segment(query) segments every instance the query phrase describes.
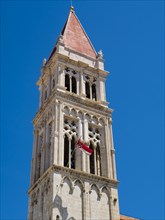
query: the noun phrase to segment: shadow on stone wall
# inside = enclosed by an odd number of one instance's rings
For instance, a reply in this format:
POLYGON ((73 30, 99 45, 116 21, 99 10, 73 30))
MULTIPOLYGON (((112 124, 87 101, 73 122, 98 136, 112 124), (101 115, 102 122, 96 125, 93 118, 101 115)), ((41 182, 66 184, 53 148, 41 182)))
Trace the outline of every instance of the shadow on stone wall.
POLYGON ((67 207, 63 207, 62 204, 62 200, 60 196, 58 195, 56 195, 54 201, 54 208, 57 208, 59 211, 60 215, 62 218, 62 220, 77 220, 73 217, 68 218, 67 219, 68 215, 67 207))

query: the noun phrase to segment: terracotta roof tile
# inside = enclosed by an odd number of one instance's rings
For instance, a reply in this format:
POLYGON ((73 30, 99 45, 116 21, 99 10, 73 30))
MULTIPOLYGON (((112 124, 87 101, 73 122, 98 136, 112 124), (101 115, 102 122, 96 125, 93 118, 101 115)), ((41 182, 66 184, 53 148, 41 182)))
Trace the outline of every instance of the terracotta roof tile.
POLYGON ((86 33, 77 17, 73 11, 70 11, 70 13, 67 21, 62 32, 65 46, 66 47, 80 53, 90 57, 96 59, 96 53, 86 33))
POLYGON ((120 220, 139 220, 139 219, 131 217, 126 216, 124 215, 120 215, 120 220))
MULTIPOLYGON (((72 9, 69 14, 68 18, 61 32, 62 37, 63 35, 63 40, 65 47, 74 51, 92 58, 95 59, 97 58, 97 55, 94 48, 87 35, 81 24, 74 11, 72 9)), ((55 45, 50 55, 48 60, 50 59, 55 52, 56 50, 56 45, 55 45)))

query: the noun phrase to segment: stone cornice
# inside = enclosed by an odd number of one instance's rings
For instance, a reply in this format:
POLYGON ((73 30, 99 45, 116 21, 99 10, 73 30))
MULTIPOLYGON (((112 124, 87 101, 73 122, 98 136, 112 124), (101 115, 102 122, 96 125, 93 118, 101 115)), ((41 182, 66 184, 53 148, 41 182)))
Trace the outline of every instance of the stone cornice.
POLYGON ((106 117, 112 114, 113 110, 113 109, 106 107, 102 106, 99 101, 95 101, 85 98, 85 99, 83 98, 79 95, 72 93, 71 93, 67 91, 63 92, 56 90, 54 90, 50 97, 45 101, 44 105, 40 108, 35 117, 33 121, 34 125, 36 122, 40 117, 42 115, 45 113, 46 108, 50 106, 49 104, 53 102, 55 98, 58 99, 59 99, 64 102, 66 101, 67 103, 68 101, 72 104, 77 106, 77 102, 79 107, 84 108, 85 105, 86 110, 97 112, 97 113, 102 115, 106 117))
POLYGON ((84 181, 93 181, 98 183, 99 182, 104 182, 104 184, 106 184, 112 187, 118 187, 116 186, 120 183, 119 182, 118 180, 110 179, 107 177, 99 176, 92 174, 77 170, 57 165, 52 165, 35 183, 31 186, 28 192, 29 195, 38 185, 39 184, 43 182, 46 177, 54 172, 56 172, 63 175, 63 176, 67 175, 73 178, 78 178, 84 181))
MULTIPOLYGON (((76 66, 85 68, 86 69, 99 75, 103 77, 105 77, 110 73, 107 71, 103 70, 96 67, 88 66, 90 65, 86 63, 78 60, 71 59, 69 56, 56 52, 52 58, 53 59, 49 60, 45 67, 45 70, 50 69, 48 68, 53 66, 51 65, 54 65, 59 59, 59 61, 61 60, 64 64, 65 66, 68 63, 70 63, 76 66)), ((44 78, 44 76, 46 74, 42 74, 44 75, 40 77, 40 78, 44 78)))

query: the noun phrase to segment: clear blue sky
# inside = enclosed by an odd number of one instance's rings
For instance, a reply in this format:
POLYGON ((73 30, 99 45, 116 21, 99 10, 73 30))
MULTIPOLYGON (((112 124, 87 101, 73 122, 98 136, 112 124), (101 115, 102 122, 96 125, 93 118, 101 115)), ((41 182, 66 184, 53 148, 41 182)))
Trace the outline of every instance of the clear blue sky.
MULTIPOLYGON (((110 103, 110 107, 114 109, 113 120, 114 139, 116 151, 117 172, 119 181, 119 193, 121 213, 147 220, 164 220, 164 214, 164 98, 164 68, 163 64, 164 58, 164 1, 157 1, 96 1, 74 0, 76 13, 84 27, 96 50, 103 50, 105 61, 105 69, 111 72, 107 80, 107 99, 110 103)), ((52 1, 10 1, 1 1, 1 220, 18 219, 22 220, 27 218, 27 193, 29 185, 30 163, 32 151, 33 133, 32 120, 38 108, 39 93, 35 84, 40 74, 40 68, 44 57, 48 57, 65 22, 69 12, 70 0, 52 1)))

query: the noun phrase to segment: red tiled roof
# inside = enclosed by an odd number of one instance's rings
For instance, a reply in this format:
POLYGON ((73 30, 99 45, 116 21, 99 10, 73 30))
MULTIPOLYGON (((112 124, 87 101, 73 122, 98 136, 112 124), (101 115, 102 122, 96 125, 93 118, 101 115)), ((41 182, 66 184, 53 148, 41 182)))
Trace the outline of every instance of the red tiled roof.
MULTIPOLYGON (((95 50, 86 33, 76 15, 74 11, 72 9, 69 14, 68 18, 62 30, 61 35, 63 36, 63 40, 65 47, 74 51, 92 58, 96 59, 96 55, 97 57, 95 50)), ((56 50, 56 44, 52 51, 48 60, 50 59, 56 50)))
POLYGON ((71 10, 67 21, 63 29, 62 33, 65 47, 66 47, 80 53, 88 56, 92 58, 96 59, 96 53, 89 39, 82 26, 80 22, 75 14, 75 12, 71 10))
POLYGON ((131 217, 126 216, 124 215, 120 215, 120 220, 139 220, 139 219, 131 217))

